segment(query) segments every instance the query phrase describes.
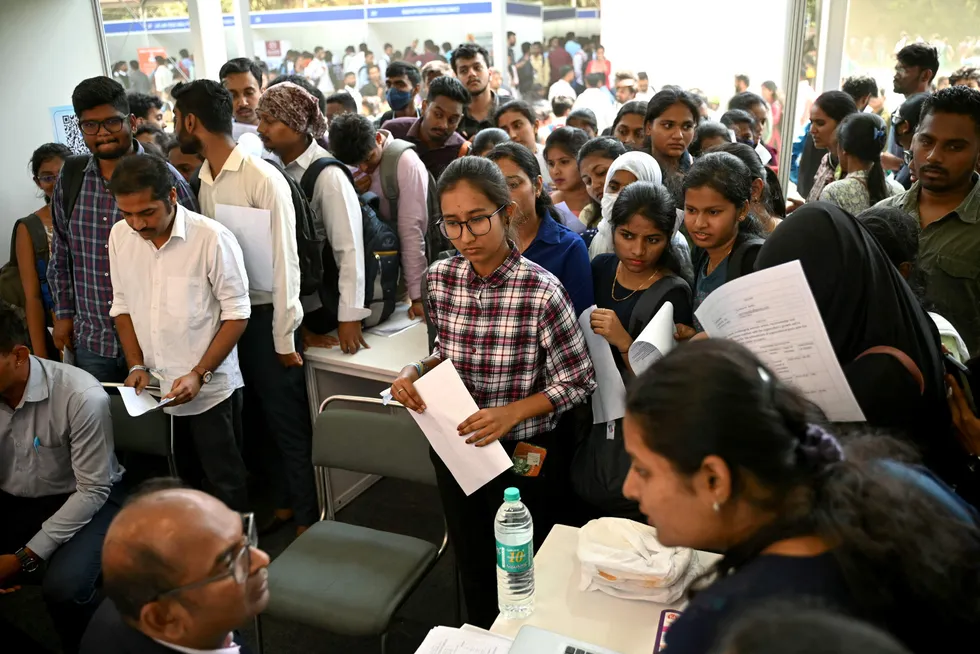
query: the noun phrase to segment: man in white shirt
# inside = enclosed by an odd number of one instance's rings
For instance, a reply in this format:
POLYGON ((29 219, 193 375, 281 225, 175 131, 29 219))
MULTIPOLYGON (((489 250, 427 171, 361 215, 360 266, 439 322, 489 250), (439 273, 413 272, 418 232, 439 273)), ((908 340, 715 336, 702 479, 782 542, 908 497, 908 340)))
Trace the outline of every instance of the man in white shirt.
MULTIPOLYGON (((358 194, 344 172, 337 166, 328 166, 319 173, 315 184, 312 206, 324 224, 328 242, 338 270, 339 304, 335 307, 323 307, 327 323, 336 324, 341 348, 346 353, 354 353, 367 345, 363 338, 361 321, 370 316, 371 310, 365 308, 365 285, 363 227, 358 194)), ((268 88, 259 105, 259 133, 264 145, 279 157, 289 175, 299 184, 312 163, 323 158, 335 157, 316 142, 326 131, 326 122, 315 97, 297 85, 286 82, 268 88)), ((307 317, 321 308, 320 296, 303 297, 304 312, 307 317)), ((322 333, 329 324, 314 332, 322 333)))
POLYGON ((247 152, 256 156, 262 156, 263 149, 256 133, 258 122, 256 109, 262 96, 262 77, 261 70, 253 60, 245 57, 230 59, 219 69, 219 79, 222 85, 232 95, 234 114, 233 138, 240 144, 244 146, 247 152))
POLYGON ((104 591, 106 598, 92 618, 81 644, 80 654, 240 654, 242 638, 234 631, 265 610, 269 600, 268 577, 269 556, 258 547, 253 514, 237 514, 211 495, 179 487, 179 480, 159 479, 146 482, 116 516, 106 534, 104 548, 104 591))
POLYGON ((156 94, 162 99, 167 99, 168 95, 168 89, 174 84, 174 76, 165 58, 161 56, 156 56, 156 62, 157 66, 153 73, 153 81, 156 94))
POLYGON ((573 112, 582 109, 590 109, 596 117, 598 130, 600 133, 612 124, 615 117, 613 104, 608 93, 603 89, 605 78, 602 73, 593 73, 586 76, 587 89, 577 98, 573 106, 573 112))
POLYGON ((635 100, 648 101, 652 98, 655 93, 650 87, 649 79, 647 73, 642 71, 637 73, 637 79, 635 100))
POLYGON ((410 317, 423 317, 420 286, 422 274, 427 267, 425 236, 429 221, 427 205, 429 174, 424 164, 413 149, 405 150, 397 159, 396 169, 398 197, 393 208, 385 194, 382 181, 382 162, 386 152, 396 141, 387 130, 376 130, 372 121, 366 117, 355 114, 343 114, 332 119, 329 134, 331 147, 339 160, 370 177, 370 187, 362 190, 372 190, 380 199, 381 219, 397 227, 403 275, 412 305, 409 311, 410 317))
POLYGON ((574 69, 569 66, 564 66, 560 72, 560 78, 550 87, 548 97, 549 103, 556 97, 567 97, 573 100, 577 98, 577 93, 571 83, 575 77, 574 69))
POLYGON ((199 175, 201 183, 199 193, 202 213, 227 225, 253 220, 270 220, 271 244, 255 238, 243 242, 241 228, 238 234, 245 258, 252 311, 247 327, 239 342, 240 364, 245 383, 245 430, 258 429, 265 423, 280 451, 284 468, 271 471, 273 484, 288 485, 289 509, 283 492, 276 515, 278 525, 294 518, 300 534, 319 517, 312 463, 312 428, 307 398, 299 328, 304 315, 300 299, 300 271, 296 237, 296 216, 287 179, 272 164, 246 152, 232 140, 232 97, 224 88, 212 80, 199 80, 175 89, 175 131, 183 151, 199 153, 204 159, 199 175), (258 215, 247 216, 236 208, 260 209, 258 215), (267 264, 271 257, 271 278, 267 264))
POLYGON ((177 417, 174 425, 181 442, 192 441, 203 471, 214 495, 239 512, 247 510, 246 470, 241 455, 242 378, 236 347, 251 314, 247 277, 240 248, 233 234, 222 224, 175 204, 176 192, 165 162, 153 157, 127 156, 119 162, 109 185, 124 220, 115 224, 109 237, 109 257, 113 296, 111 314, 130 370, 125 385, 142 393, 151 380, 151 373, 159 379, 164 400, 172 400, 163 410, 177 417))

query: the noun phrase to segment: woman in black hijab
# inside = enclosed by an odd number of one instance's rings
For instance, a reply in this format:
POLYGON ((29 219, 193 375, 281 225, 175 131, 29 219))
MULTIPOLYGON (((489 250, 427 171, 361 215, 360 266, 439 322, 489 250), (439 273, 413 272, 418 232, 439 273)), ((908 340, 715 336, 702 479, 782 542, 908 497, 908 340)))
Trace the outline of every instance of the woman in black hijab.
POLYGON ((920 449, 924 462, 954 487, 964 481, 966 458, 952 432, 944 382, 944 368, 939 336, 931 319, 871 234, 856 219, 833 204, 819 202, 807 204, 791 214, 769 238, 757 256, 757 271, 795 260, 800 260, 838 359, 869 424, 909 438, 920 449))

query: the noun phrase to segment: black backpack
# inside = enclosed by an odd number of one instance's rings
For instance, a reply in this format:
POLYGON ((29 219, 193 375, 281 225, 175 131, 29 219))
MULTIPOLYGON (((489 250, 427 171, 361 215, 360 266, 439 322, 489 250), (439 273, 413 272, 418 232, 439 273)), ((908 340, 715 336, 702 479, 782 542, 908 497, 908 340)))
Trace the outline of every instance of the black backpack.
MULTIPOLYGON (((729 255, 725 283, 732 281, 737 278, 755 272, 754 266, 758 254, 765 242, 765 238, 752 234, 739 234, 732 250, 729 255)), ((696 277, 701 274, 707 260, 707 251, 697 247, 693 255, 694 273, 696 277)))
MULTIPOLYGON (((372 315, 363 321, 366 327, 374 326, 388 319, 395 310, 400 273, 399 247, 397 230, 380 218, 378 197, 372 193, 358 195, 361 212, 363 231, 365 286, 365 307, 372 311, 372 315)), ((331 249, 328 244, 323 249, 323 281, 320 287, 320 296, 325 310, 335 321, 339 295, 338 283, 339 272, 331 249)), ((355 190, 353 177, 348 167, 337 159, 323 157, 311 163, 300 181, 300 186, 308 201, 312 204, 316 181, 323 170, 331 166, 341 169, 355 190)))
MULTIPOLYGON (((601 510, 603 515, 644 521, 636 503, 623 497, 622 488, 631 463, 624 446, 622 420, 614 421, 614 431, 609 434, 607 423, 593 424, 585 437, 577 443, 570 470, 572 485, 577 495, 593 507, 601 510)), ((653 317, 667 294, 679 287, 686 288, 690 293, 690 288, 682 278, 671 276, 641 294, 631 313, 627 332, 636 339, 653 317)), ((587 415, 590 422, 592 418, 591 410, 587 415)))
MULTIPOLYGON (((319 220, 302 189, 276 161, 264 160, 278 170, 289 186, 295 214, 295 223, 296 241, 300 272, 300 297, 312 295, 320 291, 324 274, 323 263, 323 252, 326 239, 323 223, 319 220)), ((198 172, 195 172, 189 183, 196 198, 200 196, 201 183, 198 172)))

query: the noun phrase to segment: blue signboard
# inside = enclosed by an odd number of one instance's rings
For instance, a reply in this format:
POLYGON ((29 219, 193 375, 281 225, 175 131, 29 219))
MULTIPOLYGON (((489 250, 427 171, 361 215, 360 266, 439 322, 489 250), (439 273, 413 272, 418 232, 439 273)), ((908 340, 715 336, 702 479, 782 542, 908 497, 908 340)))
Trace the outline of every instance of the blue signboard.
POLYGON ((576 10, 573 8, 560 8, 554 9, 548 8, 543 13, 543 21, 547 22, 561 20, 576 19, 576 10))
MULTIPOLYGON (((104 31, 106 35, 117 34, 126 34, 136 32, 161 32, 188 31, 190 27, 189 18, 183 18, 152 19, 145 21, 105 21, 104 26, 104 31)), ((223 15, 223 23, 225 27, 233 27, 235 23, 233 15, 223 15)))
POLYGON ((253 12, 250 16, 250 25, 257 26, 292 23, 326 22, 354 20, 364 20, 366 10, 362 8, 351 8, 316 10, 273 11, 258 13, 253 12))
POLYGON ((514 15, 534 17, 540 17, 542 14, 542 9, 541 5, 528 5, 515 2, 507 2, 506 7, 506 13, 509 15, 514 15))
POLYGON ((599 17, 599 9, 578 9, 577 12, 577 18, 582 19, 594 19, 599 17))
POLYGON ((399 18, 412 18, 442 16, 488 14, 492 12, 492 2, 471 2, 467 3, 426 5, 419 5, 368 7, 367 16, 368 20, 399 18))

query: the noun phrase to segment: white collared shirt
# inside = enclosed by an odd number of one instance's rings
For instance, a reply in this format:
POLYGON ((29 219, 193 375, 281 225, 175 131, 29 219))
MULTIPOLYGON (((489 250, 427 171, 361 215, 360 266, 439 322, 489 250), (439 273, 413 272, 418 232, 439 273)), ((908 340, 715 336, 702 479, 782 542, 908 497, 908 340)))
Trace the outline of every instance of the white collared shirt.
MULTIPOLYGON (((359 200, 356 191, 344 173, 336 166, 328 166, 318 176, 314 189, 312 206, 324 224, 328 241, 338 268, 339 304, 337 310, 338 320, 342 322, 360 321, 372 315, 370 309, 365 309, 365 284, 363 226, 359 200)), ((286 172, 298 183, 313 162, 324 157, 335 157, 313 140, 304 153, 285 167, 286 172)))
POLYGON ((294 334, 302 322, 303 312, 299 297, 300 289, 300 273, 296 239, 295 213, 288 181, 272 165, 258 157, 248 154, 242 146, 237 145, 216 177, 212 177, 209 161, 205 160, 199 172, 201 183, 199 199, 202 214, 214 218, 218 204, 265 209, 271 212, 273 263, 273 292, 250 289, 249 294, 252 306, 273 304, 273 335, 275 351, 280 354, 295 353, 294 334))
POLYGON ((178 652, 185 654, 240 654, 240 646, 236 644, 229 637, 230 644, 229 646, 211 650, 202 650, 184 647, 153 638, 153 640, 163 646, 178 652))
MULTIPOLYGON (((176 379, 187 374, 199 364, 223 321, 248 319, 251 312, 248 295, 248 285, 242 252, 233 234, 218 222, 177 205, 169 240, 159 250, 124 221, 117 222, 110 232, 109 251, 113 301, 109 316, 130 315, 144 358, 144 365, 154 370, 161 379, 161 390, 166 395, 176 379)), ((164 410, 174 415, 199 415, 228 398, 236 389, 243 386, 236 346, 214 372, 212 382, 203 385, 196 399, 183 405, 164 410)))

